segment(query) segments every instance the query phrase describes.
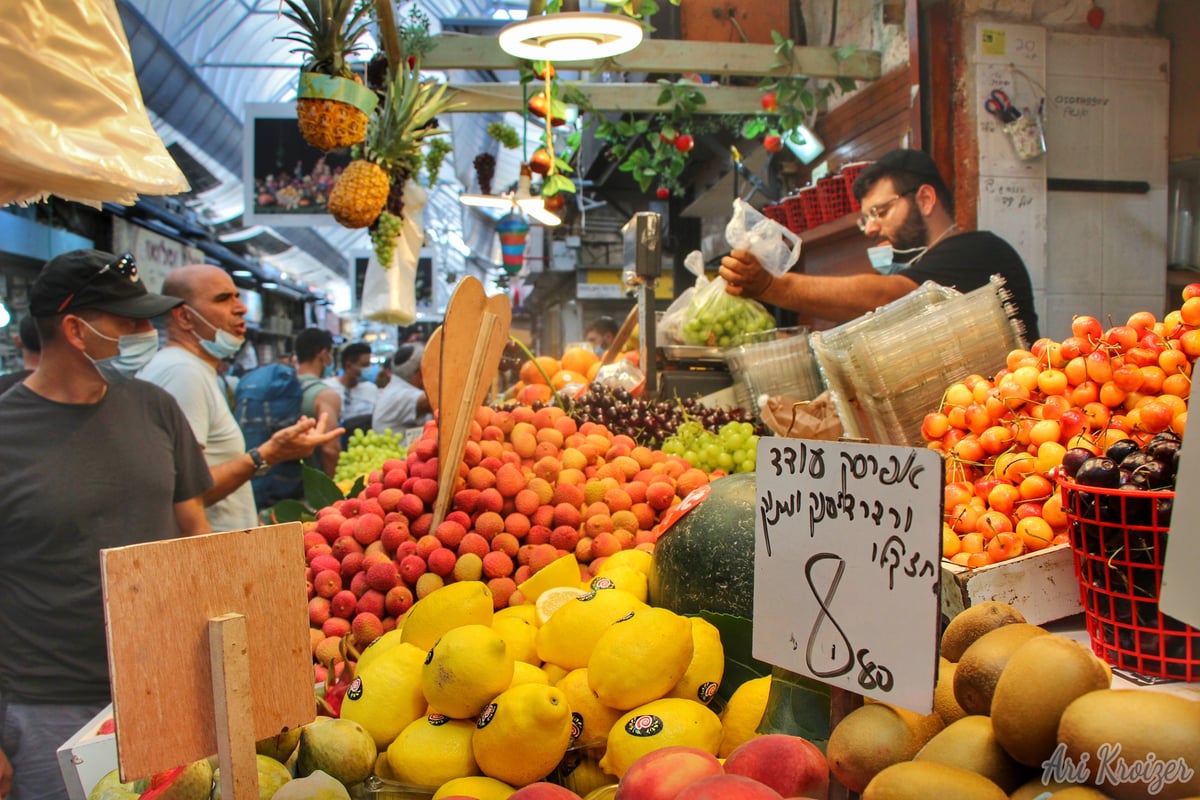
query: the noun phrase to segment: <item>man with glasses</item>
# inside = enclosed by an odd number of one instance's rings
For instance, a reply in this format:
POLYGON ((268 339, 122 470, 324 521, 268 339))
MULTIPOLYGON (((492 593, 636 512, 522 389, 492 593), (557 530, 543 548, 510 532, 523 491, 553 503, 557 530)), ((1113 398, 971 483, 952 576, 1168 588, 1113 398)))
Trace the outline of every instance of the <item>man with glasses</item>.
POLYGON ((164 282, 163 293, 183 302, 168 312, 165 319, 167 343, 141 372, 138 377, 160 386, 176 398, 203 449, 214 483, 204 495, 206 515, 214 531, 241 530, 259 525, 251 479, 265 474, 275 464, 308 457, 315 449, 341 434, 341 429, 325 431, 331 420, 303 416, 294 424, 275 432, 268 440, 250 450, 227 401, 224 385, 217 374, 221 360, 234 358, 244 344, 246 308, 230 275, 217 265, 195 264, 172 269, 164 282))
POLYGON ((728 293, 753 298, 812 317, 845 322, 908 294, 928 280, 966 292, 985 285, 993 274, 1002 276, 1027 342, 1033 342, 1039 335, 1030 277, 1019 255, 1008 243, 989 231, 960 231, 953 220, 953 199, 932 159, 921 150, 893 150, 862 171, 852 189, 862 208, 858 227, 877 244, 867 251, 876 271, 852 275, 818 276, 794 272, 772 277, 747 251, 735 250, 722 259, 720 274, 728 282, 728 293))
POLYGON ((0 742, 0 795, 22 800, 66 797, 55 749, 110 702, 99 554, 101 549, 210 531, 201 498, 212 482, 203 455, 180 408, 168 393, 133 376, 158 350, 158 335, 149 321, 183 302, 147 292, 132 258, 92 250, 77 250, 55 257, 45 264, 30 291, 30 311, 36 321, 41 348, 41 362, 30 376, 0 397, 0 570, 0 742))

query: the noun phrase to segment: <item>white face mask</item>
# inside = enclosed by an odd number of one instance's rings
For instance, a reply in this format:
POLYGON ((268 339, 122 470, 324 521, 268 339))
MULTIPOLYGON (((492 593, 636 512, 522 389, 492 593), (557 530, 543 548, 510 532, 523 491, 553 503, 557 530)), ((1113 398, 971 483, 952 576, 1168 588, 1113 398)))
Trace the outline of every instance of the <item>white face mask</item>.
POLYGON ((192 306, 186 307, 190 313, 214 330, 215 336, 213 340, 206 340, 193 331, 201 347, 210 355, 219 360, 223 360, 233 358, 241 348, 244 342, 244 337, 238 337, 223 329, 218 328, 201 315, 192 306))
POLYGON ((154 330, 120 336, 115 338, 102 334, 83 319, 79 320, 97 336, 108 341, 117 342, 119 351, 117 356, 96 360, 84 353, 107 383, 112 383, 134 377, 153 357, 159 348, 158 332, 154 330))

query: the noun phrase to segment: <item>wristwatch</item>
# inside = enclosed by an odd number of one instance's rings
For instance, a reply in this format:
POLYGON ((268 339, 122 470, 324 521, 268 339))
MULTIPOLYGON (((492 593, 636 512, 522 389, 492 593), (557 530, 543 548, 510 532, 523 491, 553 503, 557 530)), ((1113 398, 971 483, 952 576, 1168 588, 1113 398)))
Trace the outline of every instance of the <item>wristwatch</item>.
POLYGON ((260 477, 265 475, 271 469, 271 465, 266 462, 257 448, 252 448, 246 452, 251 459, 255 468, 254 473, 254 477, 260 477))

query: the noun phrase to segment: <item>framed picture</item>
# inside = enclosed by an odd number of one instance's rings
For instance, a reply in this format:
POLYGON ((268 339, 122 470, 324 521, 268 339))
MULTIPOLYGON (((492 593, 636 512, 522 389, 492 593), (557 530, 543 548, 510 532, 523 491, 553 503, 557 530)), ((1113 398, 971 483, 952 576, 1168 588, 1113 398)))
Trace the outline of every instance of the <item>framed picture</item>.
POLYGON ((243 146, 243 181, 245 196, 244 225, 322 227, 336 224, 328 213, 326 203, 336 177, 351 161, 349 148, 325 152, 309 145, 304 139, 298 127, 295 107, 293 103, 246 103, 243 146))

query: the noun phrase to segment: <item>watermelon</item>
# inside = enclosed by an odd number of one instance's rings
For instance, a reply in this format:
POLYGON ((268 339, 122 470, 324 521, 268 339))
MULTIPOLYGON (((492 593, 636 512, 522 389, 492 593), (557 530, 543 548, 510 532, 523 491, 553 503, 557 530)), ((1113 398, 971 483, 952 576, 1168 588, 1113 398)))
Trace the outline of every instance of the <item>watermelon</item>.
POLYGON ((752 472, 731 474, 711 482, 709 495, 665 532, 657 541, 649 583, 649 602, 681 614, 695 614, 701 611, 724 613, 749 619, 753 618, 753 592, 755 533, 756 474, 752 472))

